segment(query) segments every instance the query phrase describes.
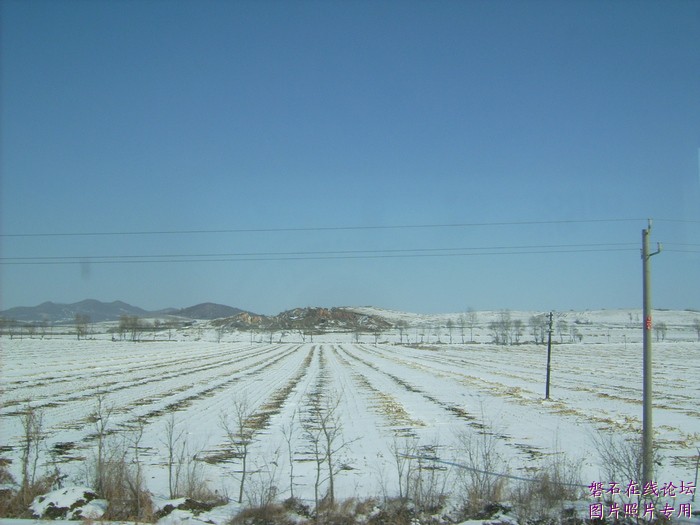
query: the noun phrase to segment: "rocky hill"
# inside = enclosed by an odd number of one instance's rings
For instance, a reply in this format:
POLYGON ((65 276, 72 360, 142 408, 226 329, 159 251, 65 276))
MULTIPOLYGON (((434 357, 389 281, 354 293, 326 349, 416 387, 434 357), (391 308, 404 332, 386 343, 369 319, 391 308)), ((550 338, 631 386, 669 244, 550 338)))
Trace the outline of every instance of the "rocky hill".
POLYGON ((193 319, 213 320, 214 319, 225 318, 234 316, 245 312, 243 310, 225 305, 207 302, 180 309, 174 309, 167 312, 171 315, 193 319))
POLYGON ((217 326, 245 330, 255 329, 260 330, 297 330, 323 332, 328 331, 352 331, 356 330, 371 331, 388 329, 393 325, 381 316, 357 312, 352 309, 339 307, 330 308, 312 307, 289 309, 275 316, 264 316, 243 312, 231 317, 217 320, 212 323, 217 326))

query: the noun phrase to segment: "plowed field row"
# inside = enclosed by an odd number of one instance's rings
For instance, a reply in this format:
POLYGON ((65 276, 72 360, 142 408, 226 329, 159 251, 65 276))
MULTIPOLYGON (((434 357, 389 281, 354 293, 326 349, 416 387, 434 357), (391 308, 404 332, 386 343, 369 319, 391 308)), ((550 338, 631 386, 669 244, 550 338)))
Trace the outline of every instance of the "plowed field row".
MULTIPOLYGON (((220 421, 231 416, 235 402, 245 401, 248 425, 253 429, 248 468, 251 475, 275 476, 279 492, 311 497, 315 477, 313 455, 303 427, 315 402, 331 403, 340 430, 336 490, 339 496, 374 495, 392 485, 392 445, 406 439, 446 461, 461 459, 459 434, 487 432, 495 436, 513 471, 528 471, 553 452, 564 452, 584 462, 584 476, 594 479, 601 472, 592 438, 596 432, 608 430, 630 435, 639 430, 641 387, 638 357, 624 352, 620 345, 557 345, 552 363, 552 399, 544 402, 544 346, 443 345, 432 348, 344 343, 273 344, 205 341, 132 343, 103 340, 3 340, 0 385, 0 443, 17 477, 21 442, 21 415, 28 405, 43 412, 46 440, 45 461, 51 452, 70 476, 78 479, 95 441, 95 427, 90 418, 99 395, 112 410, 109 429, 124 437, 138 424, 145 428, 141 449, 151 491, 163 494, 167 489, 164 440, 166 424, 171 417, 193 453, 207 461, 203 466, 206 478, 214 488, 235 494, 241 467, 227 440, 220 421)), ((700 347, 687 343, 683 361, 673 357, 674 348, 659 345, 657 369, 655 419, 658 442, 668 460, 659 472, 665 481, 689 479, 694 450, 700 443, 697 401, 700 389, 690 378, 700 376, 700 347)))

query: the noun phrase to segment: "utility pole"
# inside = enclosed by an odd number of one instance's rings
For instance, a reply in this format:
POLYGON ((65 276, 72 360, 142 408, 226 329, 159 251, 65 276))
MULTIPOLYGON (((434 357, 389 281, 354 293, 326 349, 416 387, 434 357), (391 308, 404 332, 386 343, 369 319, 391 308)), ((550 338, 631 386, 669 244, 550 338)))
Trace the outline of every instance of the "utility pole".
POLYGON ((551 353, 551 343, 553 328, 553 312, 549 312, 549 317, 548 338, 547 355, 546 381, 545 399, 549 400, 550 382, 550 375, 551 353))
POLYGON ((651 275, 650 258, 661 252, 661 245, 657 244, 657 252, 649 253, 649 239, 652 223, 650 218, 647 229, 642 230, 643 291, 643 414, 642 437, 642 477, 645 484, 653 480, 653 437, 652 414, 652 330, 653 326, 652 317, 651 290, 651 275))

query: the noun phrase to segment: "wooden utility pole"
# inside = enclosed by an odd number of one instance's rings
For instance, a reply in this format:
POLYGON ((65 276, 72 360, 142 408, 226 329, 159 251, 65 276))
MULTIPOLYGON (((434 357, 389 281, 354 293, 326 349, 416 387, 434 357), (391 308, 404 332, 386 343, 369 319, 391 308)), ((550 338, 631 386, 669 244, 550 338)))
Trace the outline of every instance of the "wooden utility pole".
POLYGON ((550 376, 551 354, 551 343, 553 328, 553 312, 549 312, 549 317, 548 336, 547 357, 546 382, 545 399, 549 399, 550 385, 550 376))
POLYGON ((642 471, 643 483, 653 481, 653 436, 652 413, 652 327, 653 329, 651 294, 651 277, 650 258, 661 252, 661 245, 659 244, 656 252, 649 253, 649 239, 652 222, 649 218, 647 229, 642 230, 643 291, 643 413, 642 436, 642 471))

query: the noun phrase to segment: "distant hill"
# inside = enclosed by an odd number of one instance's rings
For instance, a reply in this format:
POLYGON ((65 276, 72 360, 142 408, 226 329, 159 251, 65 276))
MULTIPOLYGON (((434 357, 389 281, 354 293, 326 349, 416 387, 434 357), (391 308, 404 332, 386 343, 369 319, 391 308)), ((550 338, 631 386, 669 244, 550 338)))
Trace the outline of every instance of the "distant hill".
POLYGON ((282 312, 275 316, 265 316, 252 314, 245 312, 226 318, 218 319, 214 325, 246 330, 252 329, 265 330, 337 331, 347 331, 361 329, 370 331, 390 328, 393 325, 380 315, 375 315, 354 311, 348 308, 339 307, 329 308, 308 307, 304 308, 296 308, 282 312))
POLYGON ((201 319, 210 320, 235 316, 245 311, 243 310, 225 305, 207 302, 177 310, 169 310, 169 314, 171 315, 193 319, 201 319))
POLYGON ((1 317, 18 321, 31 322, 38 322, 45 321, 58 324, 72 322, 75 318, 76 314, 87 315, 92 322, 99 322, 119 319, 121 315, 142 316, 148 315, 148 311, 128 304, 121 301, 106 303, 91 299, 87 299, 82 301, 70 304, 46 302, 34 307, 15 307, 0 312, 1 317))
POLYGON ((171 308, 155 311, 149 311, 121 301, 106 303, 92 299, 87 299, 82 301, 70 304, 46 302, 34 307, 16 307, 0 311, 0 317, 23 322, 48 322, 56 324, 69 323, 73 322, 77 314, 86 315, 90 318, 91 322, 116 321, 123 315, 142 317, 165 316, 174 316, 192 319, 204 319, 208 320, 238 315, 244 311, 234 307, 212 303, 204 303, 186 308, 178 309, 171 308))

